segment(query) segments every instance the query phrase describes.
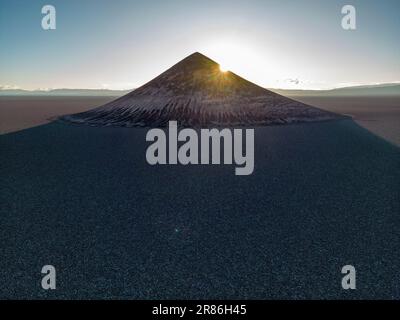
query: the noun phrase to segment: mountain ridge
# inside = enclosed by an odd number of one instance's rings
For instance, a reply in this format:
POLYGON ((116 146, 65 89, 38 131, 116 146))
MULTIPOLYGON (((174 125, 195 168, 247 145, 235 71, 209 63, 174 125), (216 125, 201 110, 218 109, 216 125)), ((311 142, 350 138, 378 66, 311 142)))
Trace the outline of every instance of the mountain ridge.
POLYGON ((221 71, 219 64, 200 53, 196 52, 183 59, 147 83, 127 94, 101 106, 82 113, 61 116, 60 120, 76 123, 88 124, 94 126, 147 126, 154 127, 165 126, 171 120, 177 121, 182 126, 215 126, 262 125, 331 120, 343 117, 337 114, 310 106, 283 96, 259 86, 229 71, 225 72, 221 71))

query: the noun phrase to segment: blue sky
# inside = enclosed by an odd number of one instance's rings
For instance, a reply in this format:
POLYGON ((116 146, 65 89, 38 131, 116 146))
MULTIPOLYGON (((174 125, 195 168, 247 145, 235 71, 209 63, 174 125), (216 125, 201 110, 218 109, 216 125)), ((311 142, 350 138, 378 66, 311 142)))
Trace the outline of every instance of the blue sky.
POLYGON ((350 85, 381 83, 400 81, 400 43, 399 39, 400 21, 400 0, 360 0, 356 1, 326 0, 271 0, 255 1, 215 0, 211 1, 171 0, 158 1, 98 0, 48 0, 44 1, 0 0, 0 86, 31 89, 44 88, 95 88, 130 89, 143 84, 186 56, 196 51, 202 52, 234 72, 262 86, 278 88, 319 89, 350 85), (346 4, 353 4, 357 11, 357 30, 346 31, 341 28, 341 7, 346 4), (41 7, 49 3, 56 8, 57 30, 44 31, 41 27, 41 7))

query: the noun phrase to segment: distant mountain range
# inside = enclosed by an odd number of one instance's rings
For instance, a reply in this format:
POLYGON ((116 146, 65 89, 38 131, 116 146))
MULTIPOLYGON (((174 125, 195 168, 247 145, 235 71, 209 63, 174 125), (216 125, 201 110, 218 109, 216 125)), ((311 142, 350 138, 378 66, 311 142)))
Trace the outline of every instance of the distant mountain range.
POLYGON ((370 85, 358 86, 354 86, 339 88, 328 90, 296 90, 274 89, 270 89, 273 91, 280 94, 288 96, 329 96, 348 97, 353 96, 357 97, 364 96, 366 97, 371 96, 400 96, 400 83, 386 83, 388 84, 370 85))
POLYGON ((13 89, 0 89, 0 96, 86 96, 91 97, 106 96, 110 96, 114 97, 121 96, 131 91, 132 90, 119 90, 97 89, 63 89, 41 90, 35 90, 13 89))
MULTIPOLYGON (((387 83, 387 84, 356 86, 345 87, 329 90, 298 90, 276 89, 271 88, 269 90, 285 96, 345 96, 343 97, 352 96, 400 96, 400 83, 387 83)), ((119 90, 97 89, 63 89, 41 90, 6 89, 0 89, 0 96, 79 96, 96 97, 103 96, 118 97, 126 94, 133 90, 119 90)))

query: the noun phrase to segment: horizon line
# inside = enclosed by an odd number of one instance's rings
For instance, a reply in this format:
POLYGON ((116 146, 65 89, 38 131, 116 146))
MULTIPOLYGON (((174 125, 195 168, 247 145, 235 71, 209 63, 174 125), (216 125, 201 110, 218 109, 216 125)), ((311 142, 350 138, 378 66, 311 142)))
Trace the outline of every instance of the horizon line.
MULTIPOLYGON (((0 85, 0 91, 16 91, 39 92, 49 92, 57 90, 75 90, 98 91, 128 91, 135 90, 141 86, 139 86, 132 88, 117 89, 97 87, 98 88, 89 88, 65 87, 43 88, 28 89, 17 86, 5 85, 0 85)), ((374 87, 388 85, 400 85, 400 80, 396 81, 388 82, 360 84, 340 85, 335 87, 320 89, 322 88, 309 88, 311 89, 303 88, 291 88, 269 87, 264 87, 262 88, 274 90, 297 91, 329 91, 333 90, 351 88, 370 87, 374 87)))

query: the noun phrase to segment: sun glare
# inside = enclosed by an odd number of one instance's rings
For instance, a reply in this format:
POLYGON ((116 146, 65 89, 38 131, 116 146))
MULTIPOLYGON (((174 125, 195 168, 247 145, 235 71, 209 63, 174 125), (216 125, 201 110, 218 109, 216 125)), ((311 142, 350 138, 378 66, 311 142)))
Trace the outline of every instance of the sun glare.
POLYGON ((284 79, 293 78, 293 74, 297 72, 290 63, 288 64, 286 57, 281 53, 277 54, 273 49, 266 54, 261 54, 262 50, 258 44, 250 43, 242 39, 218 36, 213 40, 207 38, 207 43, 199 46, 198 50, 219 64, 219 72, 224 76, 227 72, 231 72, 259 85, 266 87, 279 87, 298 88, 297 84, 289 83, 290 87, 284 79))
POLYGON ((263 72, 264 62, 265 58, 261 59, 257 54, 257 51, 252 49, 252 47, 246 43, 234 41, 217 39, 219 40, 205 45, 199 49, 202 52, 213 60, 220 64, 219 67, 221 73, 233 72, 252 81, 258 80, 258 76, 264 80, 265 78, 265 72, 263 72))
POLYGON ((229 71, 227 68, 221 65, 219 67, 221 72, 225 73, 229 71))

